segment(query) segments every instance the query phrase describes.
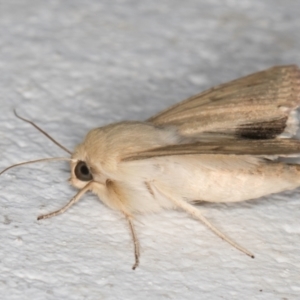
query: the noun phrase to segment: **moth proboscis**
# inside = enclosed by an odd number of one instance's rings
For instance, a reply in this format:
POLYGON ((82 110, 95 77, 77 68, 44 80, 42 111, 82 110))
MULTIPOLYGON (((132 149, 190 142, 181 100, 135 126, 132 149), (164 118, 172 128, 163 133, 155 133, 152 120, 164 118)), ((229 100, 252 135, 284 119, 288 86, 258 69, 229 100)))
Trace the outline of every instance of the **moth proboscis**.
POLYGON ((243 201, 295 188, 300 186, 300 165, 285 162, 283 158, 300 155, 300 141, 294 138, 298 127, 296 112, 300 102, 300 71, 296 65, 275 67, 220 85, 190 98, 165 110, 144 122, 134 121, 119 122, 91 130, 73 152, 65 148, 32 122, 17 115, 21 119, 32 124, 71 156, 70 158, 62 157, 41 159, 13 165, 3 170, 0 174, 13 167, 34 162, 57 160, 69 160, 71 167, 71 184, 80 190, 67 205, 56 211, 37 218, 45 219, 62 213, 79 200, 82 195, 88 191, 95 193, 108 207, 122 212, 128 221, 134 243, 135 262, 132 269, 138 266, 140 253, 139 244, 133 223, 135 214, 156 212, 162 209, 180 208, 202 222, 220 237, 249 256, 254 257, 252 253, 237 244, 221 232, 204 217, 200 210, 192 204, 197 201, 220 202, 234 202, 243 201))

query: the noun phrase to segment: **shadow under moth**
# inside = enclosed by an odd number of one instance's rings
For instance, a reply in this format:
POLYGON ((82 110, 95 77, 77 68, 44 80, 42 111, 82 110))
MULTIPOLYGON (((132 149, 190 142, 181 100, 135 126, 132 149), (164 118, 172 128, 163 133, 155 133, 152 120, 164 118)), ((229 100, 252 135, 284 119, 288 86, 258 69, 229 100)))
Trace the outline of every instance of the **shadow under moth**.
POLYGON ((237 202, 256 198, 266 195, 300 187, 300 165, 284 162, 283 158, 300 155, 300 141, 294 138, 298 127, 296 112, 300 102, 300 71, 296 65, 289 66, 277 66, 218 86, 196 95, 165 110, 143 122, 133 121, 119 122, 91 130, 73 152, 58 144, 54 139, 32 122, 17 115, 21 119, 31 124, 71 155, 71 158, 48 158, 16 164, 5 169, 2 173, 13 167, 34 162, 57 160, 69 160, 71 167, 71 184, 79 190, 69 203, 57 211, 37 217, 42 220, 63 213, 74 204, 88 191, 95 193, 104 204, 113 209, 120 211, 128 221, 134 244, 135 261, 133 269, 139 265, 140 249, 133 223, 135 214, 156 212, 162 209, 181 209, 202 222, 218 236, 251 257, 254 255, 233 241, 208 221, 194 204, 199 201, 218 202, 237 202))

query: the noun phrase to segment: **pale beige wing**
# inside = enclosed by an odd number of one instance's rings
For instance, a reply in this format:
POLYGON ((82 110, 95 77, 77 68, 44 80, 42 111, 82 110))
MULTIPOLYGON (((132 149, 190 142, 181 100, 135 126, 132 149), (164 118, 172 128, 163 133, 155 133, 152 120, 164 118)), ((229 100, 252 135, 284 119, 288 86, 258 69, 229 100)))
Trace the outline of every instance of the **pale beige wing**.
POLYGON ((286 156, 300 154, 300 140, 292 139, 255 140, 244 140, 220 140, 209 142, 199 142, 188 144, 184 144, 170 145, 162 147, 159 147, 140 152, 132 153, 122 158, 122 161, 129 161, 145 159, 156 157, 179 155, 193 155, 210 154, 221 155, 219 154, 228 155, 248 155, 265 157, 266 156, 286 156))
POLYGON ((207 137, 211 139, 218 137, 219 139, 230 138, 272 139, 284 132, 289 138, 294 134, 297 126, 294 124, 296 120, 291 112, 300 105, 300 71, 297 66, 292 65, 288 66, 278 66, 226 83, 203 92, 173 106, 146 120, 160 126, 174 125, 178 128, 178 132, 183 136, 192 138, 196 140, 203 140, 207 137))

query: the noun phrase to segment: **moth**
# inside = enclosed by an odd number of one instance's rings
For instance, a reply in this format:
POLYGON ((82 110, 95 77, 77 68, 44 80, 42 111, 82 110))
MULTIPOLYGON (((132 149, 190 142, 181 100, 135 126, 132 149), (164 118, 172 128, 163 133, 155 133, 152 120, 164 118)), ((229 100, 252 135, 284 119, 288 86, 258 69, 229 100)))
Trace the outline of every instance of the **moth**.
POLYGON ((286 162, 283 158, 300 155, 300 141, 294 138, 298 127, 296 112, 300 102, 300 69, 295 65, 274 67, 212 88, 192 97, 165 110, 143 122, 135 121, 124 121, 91 130, 73 152, 65 148, 32 122, 17 115, 21 119, 30 123, 70 154, 70 158, 48 158, 16 164, 5 169, 2 173, 13 167, 34 162, 57 160, 69 160, 71 169, 70 183, 80 191, 60 210, 37 217, 42 220, 63 213, 80 199, 86 192, 91 191, 107 206, 122 213, 128 222, 134 244, 135 261, 133 270, 139 265, 140 248, 133 222, 136 214, 153 213, 165 209, 181 209, 202 222, 217 235, 227 242, 248 255, 254 257, 248 250, 237 244, 210 223, 194 204, 201 201, 216 202, 234 202, 243 201, 300 187, 300 165, 286 162))

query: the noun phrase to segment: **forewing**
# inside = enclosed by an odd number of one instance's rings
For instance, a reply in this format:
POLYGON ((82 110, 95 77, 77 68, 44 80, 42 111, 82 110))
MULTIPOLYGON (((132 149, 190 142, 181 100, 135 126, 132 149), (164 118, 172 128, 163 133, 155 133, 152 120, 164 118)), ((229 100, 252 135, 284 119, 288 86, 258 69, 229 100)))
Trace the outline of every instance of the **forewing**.
POLYGON ((287 136, 292 136, 296 129, 296 120, 291 113, 300 103, 300 72, 297 66, 292 65, 288 66, 277 66, 233 81, 213 88, 192 97, 146 120, 160 126, 166 126, 171 125, 176 126, 179 134, 185 137, 189 137, 195 140, 214 139, 216 136, 219 139, 237 138, 256 139, 273 139, 283 133, 287 133, 287 136))
POLYGON ((237 155, 268 156, 286 156, 300 154, 300 141, 293 139, 275 139, 271 140, 221 140, 209 142, 199 142, 188 144, 180 144, 154 148, 144 151, 133 153, 122 158, 122 161, 129 161, 145 159, 156 157, 179 155, 199 155, 204 154, 227 155, 237 155))

